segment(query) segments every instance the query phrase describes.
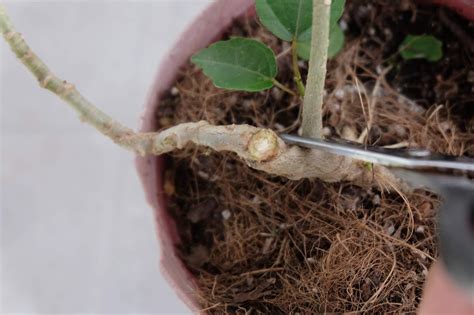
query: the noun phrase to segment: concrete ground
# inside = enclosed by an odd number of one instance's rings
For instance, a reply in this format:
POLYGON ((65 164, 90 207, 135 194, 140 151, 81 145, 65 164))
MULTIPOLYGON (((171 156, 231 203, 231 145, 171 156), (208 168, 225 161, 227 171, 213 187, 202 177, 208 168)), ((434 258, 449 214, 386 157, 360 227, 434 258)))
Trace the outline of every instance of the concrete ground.
MULTIPOLYGON (((173 293, 158 270, 159 249, 155 234, 151 209, 147 205, 134 168, 133 156, 79 121, 75 113, 52 94, 40 88, 32 77, 15 58, 2 40, 0 44, 1 162, 1 314, 21 313, 44 314, 87 313, 184 314, 188 311, 173 293)), ((206 0, 106 1, 31 1, 6 1, 5 5, 15 25, 37 53, 57 75, 71 82, 94 103, 127 126, 136 127, 153 77, 161 58, 183 29, 210 1, 206 0)))

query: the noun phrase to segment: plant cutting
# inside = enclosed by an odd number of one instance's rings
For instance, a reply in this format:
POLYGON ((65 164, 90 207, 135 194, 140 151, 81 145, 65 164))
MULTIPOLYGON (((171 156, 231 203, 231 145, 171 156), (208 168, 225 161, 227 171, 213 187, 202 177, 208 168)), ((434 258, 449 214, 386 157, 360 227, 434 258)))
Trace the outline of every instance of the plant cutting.
MULTIPOLYGON (((189 105, 189 100, 196 92, 195 82, 182 82, 175 92, 171 91, 158 113, 162 131, 138 133, 120 124, 88 102, 72 85, 54 76, 47 67, 29 48, 10 23, 4 10, 0 11, 0 29, 13 50, 39 81, 40 85, 58 95, 79 112, 81 118, 120 145, 141 155, 157 155, 189 147, 174 154, 173 172, 165 174, 164 189, 172 201, 172 210, 180 209, 174 215, 187 218, 179 239, 185 240, 193 229, 210 244, 188 243, 181 253, 190 271, 197 274, 197 285, 203 290, 202 306, 216 311, 241 309, 268 312, 316 311, 326 307, 339 311, 343 308, 336 303, 331 307, 313 297, 314 304, 302 299, 288 300, 297 284, 302 289, 301 294, 306 295, 310 292, 322 300, 332 301, 324 295, 331 291, 313 278, 327 272, 322 264, 307 267, 322 258, 318 252, 336 251, 334 266, 344 250, 361 260, 361 252, 354 249, 356 240, 369 247, 368 261, 383 261, 382 266, 372 265, 359 276, 358 290, 369 292, 356 294, 367 303, 354 302, 351 307, 366 309, 376 306, 384 298, 380 292, 393 292, 398 284, 393 279, 396 266, 386 272, 384 263, 397 266, 396 255, 385 255, 381 249, 392 244, 430 261, 436 253, 423 252, 410 243, 421 208, 434 208, 436 199, 428 193, 411 190, 384 167, 362 163, 353 159, 285 144, 275 131, 297 131, 301 125, 302 135, 319 138, 334 131, 323 128, 323 101, 343 103, 358 102, 357 108, 365 121, 365 126, 345 124, 336 128, 336 132, 345 138, 362 142, 376 142, 374 132, 380 125, 377 109, 381 98, 402 111, 409 122, 391 133, 404 133, 395 140, 404 140, 411 126, 428 126, 428 121, 419 115, 410 121, 412 103, 393 92, 384 80, 389 68, 380 70, 373 86, 359 79, 361 69, 333 68, 334 72, 329 74, 333 91, 325 91, 326 65, 332 37, 338 36, 340 50, 342 27, 336 23, 342 13, 343 1, 333 1, 341 10, 331 22, 331 1, 299 1, 300 6, 292 18, 285 20, 277 12, 290 13, 294 6, 284 7, 287 1, 257 1, 257 13, 262 23, 280 39, 270 41, 279 47, 279 60, 271 49, 252 39, 233 38, 198 53, 191 59, 213 79, 205 84, 204 99, 211 99, 218 95, 224 102, 224 111, 215 104, 189 105), (359 216, 369 207, 360 204, 369 200, 372 205, 369 210, 394 208, 403 213, 386 227, 375 224, 364 226, 361 230, 370 236, 361 236, 359 216), (201 221, 214 218, 217 212, 220 229, 207 236, 201 221), (229 89, 249 91, 268 91, 255 97, 250 94, 232 94, 213 87, 215 85, 229 89), (301 66, 296 56, 304 56, 304 46, 311 46, 309 67, 301 66), (282 59, 289 60, 283 73, 285 80, 277 81, 276 69, 282 59), (237 66, 228 64, 223 69, 215 66, 224 64, 227 58, 238 61, 241 72, 230 72, 237 66), (195 185, 194 189, 180 172, 186 164, 195 185), (233 264, 226 266, 227 252, 245 272, 235 269, 233 264), (249 249, 243 245, 242 233, 250 233, 249 249), (215 279, 213 293, 207 292, 209 278, 215 279), (206 147, 218 152, 233 152, 216 155, 196 147, 206 147), (263 123, 259 121, 267 105, 271 109, 263 123), (377 286, 374 274, 379 266, 382 271, 377 286), (342 72, 342 84, 330 76, 342 72), (219 193, 239 201, 220 200, 219 193), (310 235, 318 236, 308 244, 303 240, 310 235), (347 225, 339 216, 353 217, 347 225), (178 100, 185 105, 170 111, 178 100), (190 107, 206 109, 197 115, 190 107), (353 235, 341 233, 352 229, 359 232, 353 235), (288 265, 300 266, 288 274, 288 265), (278 29, 293 30, 290 34, 279 33, 278 29), (285 50, 281 40, 292 42, 285 50), (347 76, 354 84, 346 89, 347 76), (269 98, 276 102, 269 104, 261 98, 269 98), (289 305, 285 310, 276 300, 289 305), (344 93, 352 93, 349 100, 344 98, 344 93), (278 118, 279 112, 286 114, 284 119, 278 118), (248 259, 257 261, 255 265, 249 265, 248 259), (226 291, 225 287, 233 287, 236 291, 226 291), (189 118, 187 122, 176 124, 184 118, 189 118), (258 224, 251 226, 252 217, 258 224), (321 226, 314 226, 321 221, 326 222, 321 226), (207 116, 211 122, 200 120, 207 116), (312 280, 304 283, 304 276, 312 280), (255 116, 247 118, 253 110, 255 116), (281 288, 273 291, 269 287, 281 288), (328 212, 320 209, 334 209, 328 212), (389 284, 395 287, 383 288, 389 284)), ((429 129, 424 137, 433 137, 435 149, 458 155, 465 154, 469 132, 454 128, 455 138, 448 146, 444 137, 429 129)), ((337 58, 347 58, 350 53, 357 57, 357 47, 343 51, 337 58)), ((352 109, 336 109, 327 116, 335 117, 352 109)), ((434 115, 443 122, 451 123, 438 110, 434 115)), ((383 216, 383 212, 372 211, 368 216, 383 216)), ((408 49, 402 47, 399 52, 402 56, 408 49)), ((400 141, 389 145, 408 145, 400 141)), ((414 47, 412 40, 405 46, 414 47)), ((340 285, 344 281, 332 279, 340 285)))
MULTIPOLYGON (((356 161, 313 151, 307 152, 298 148, 286 146, 272 130, 243 125, 239 126, 211 126, 205 121, 180 125, 160 133, 137 134, 101 111, 82 96, 72 84, 55 76, 28 46, 19 33, 15 31, 3 8, 1 30, 5 38, 17 56, 34 75, 41 86, 53 92, 79 112, 80 118, 91 125, 118 144, 140 155, 150 154, 159 155, 186 146, 189 142, 211 148, 217 151, 232 151, 236 153, 252 167, 276 175, 281 175, 293 179, 318 177, 327 181, 352 180, 361 184, 370 184, 373 176, 380 177, 380 182, 386 185, 399 185, 398 180, 383 168, 377 167, 369 173, 356 161), (301 168, 299 163, 307 164, 309 167, 301 168), (333 170, 329 175, 327 170, 333 170)), ((312 67, 314 74, 309 77, 319 82, 307 85, 316 87, 307 92, 306 111, 310 113, 302 116, 306 122, 306 133, 319 137, 322 131, 320 110, 321 112, 324 77, 326 72, 325 65, 328 47, 328 39, 330 12, 330 2, 315 1, 315 19, 322 24, 314 23, 314 37, 321 31, 321 43, 312 47, 312 55, 320 54, 312 67), (325 13, 319 16, 322 9, 325 13)), ((276 65, 271 65, 268 75, 275 71, 276 65)), ((265 87, 269 87, 270 81, 259 82, 265 87)), ((271 81, 278 85, 278 81, 271 81)))

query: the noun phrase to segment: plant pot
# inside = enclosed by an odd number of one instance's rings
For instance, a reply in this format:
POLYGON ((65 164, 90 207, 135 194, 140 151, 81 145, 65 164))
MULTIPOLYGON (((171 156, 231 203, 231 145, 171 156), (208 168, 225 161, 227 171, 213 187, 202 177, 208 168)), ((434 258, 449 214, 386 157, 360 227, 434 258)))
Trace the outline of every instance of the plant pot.
POLYGON ((474 21, 474 2, 471 0, 418 0, 419 3, 432 4, 437 4, 449 7, 457 12, 461 15, 472 21, 473 19, 474 21))
MULTIPOLYGON (((233 19, 244 14, 253 14, 253 8, 254 0, 242 0, 238 1, 218 0, 210 5, 187 29, 168 54, 160 66, 148 97, 148 101, 143 114, 140 129, 141 133, 154 131, 158 128, 155 117, 156 110, 159 105, 158 101, 163 94, 168 91, 177 77, 179 69, 186 64, 194 53, 217 40, 224 29, 231 24, 233 19)), ((136 162, 137 169, 145 191, 146 198, 154 210, 157 226, 157 232, 161 247, 161 267, 164 275, 178 295, 191 310, 196 312, 199 308, 194 295, 196 286, 191 275, 178 255, 175 246, 180 242, 177 231, 178 228, 166 209, 167 202, 163 186, 163 173, 165 165, 162 157, 148 156, 150 157, 137 157, 136 162)), ((451 7, 470 20, 474 20, 474 5, 471 0, 419 0, 423 3, 434 3, 451 7)))

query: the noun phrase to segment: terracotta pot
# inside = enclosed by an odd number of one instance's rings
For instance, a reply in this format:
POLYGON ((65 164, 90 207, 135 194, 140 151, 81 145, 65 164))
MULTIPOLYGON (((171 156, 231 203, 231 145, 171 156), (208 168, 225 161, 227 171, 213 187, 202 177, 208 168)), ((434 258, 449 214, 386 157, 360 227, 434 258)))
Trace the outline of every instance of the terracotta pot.
MULTIPOLYGON (((154 113, 159 105, 159 99, 172 85, 177 77, 178 70, 189 61, 190 57, 196 52, 217 40, 224 29, 229 26, 233 19, 247 13, 252 15, 254 0, 241 0, 237 1, 219 0, 210 5, 186 30, 162 62, 152 86, 141 122, 140 131, 145 132, 155 131, 157 127, 154 113)), ((164 275, 178 295, 191 310, 197 311, 198 307, 194 295, 195 285, 192 275, 188 272, 183 263, 176 254, 175 245, 179 243, 179 239, 175 223, 166 211, 167 200, 163 191, 163 182, 162 175, 164 167, 163 158, 151 156, 149 157, 137 157, 136 166, 144 188, 147 200, 154 210, 156 215, 157 231, 161 246, 161 270, 164 275)), ((419 0, 420 2, 441 4, 453 8, 469 19, 474 20, 474 0, 419 0)))
POLYGON ((449 7, 455 11, 456 11, 461 15, 472 21, 474 20, 474 0, 419 0, 417 1, 421 3, 432 4, 438 4, 449 7))

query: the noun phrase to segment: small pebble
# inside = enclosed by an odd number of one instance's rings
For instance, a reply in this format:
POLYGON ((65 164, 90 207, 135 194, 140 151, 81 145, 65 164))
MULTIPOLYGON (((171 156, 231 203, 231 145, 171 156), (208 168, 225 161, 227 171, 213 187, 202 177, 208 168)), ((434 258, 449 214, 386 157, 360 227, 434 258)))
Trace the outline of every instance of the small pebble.
POLYGON ((341 20, 339 23, 340 28, 344 31, 346 31, 348 29, 348 25, 346 21, 345 20, 341 20))
POLYGON ((342 100, 344 98, 345 94, 345 93, 344 89, 342 89, 338 88, 337 90, 336 88, 335 94, 336 98, 339 98, 337 99, 342 100))
POLYGON ((224 220, 228 220, 231 216, 231 212, 227 209, 226 209, 222 211, 221 214, 224 220))
POLYGON ((272 97, 276 100, 278 101, 281 100, 283 93, 279 88, 275 87, 273 89, 272 87, 271 93, 272 97))
POLYGON ((373 200, 372 198, 372 202, 375 206, 379 206, 381 204, 381 200, 380 195, 376 195, 378 194, 374 195, 373 200))
POLYGON ((330 128, 328 127, 324 127, 322 133, 323 131, 323 135, 326 137, 330 136, 332 133, 330 128))
POLYGON ((416 232, 418 233, 422 233, 420 234, 424 233, 425 229, 424 226, 420 226, 416 228, 416 232))
POLYGON ((171 95, 176 96, 179 94, 179 89, 177 87, 173 86, 170 91, 171 95))
POLYGON ((376 32, 374 28, 372 27, 370 27, 368 32, 370 36, 371 34, 371 36, 375 35, 376 32))
POLYGON ((316 261, 316 259, 312 257, 310 257, 306 259, 308 263, 315 263, 316 261))
POLYGON ((391 236, 395 232, 395 228, 392 224, 391 226, 389 226, 387 230, 387 234, 391 236))

